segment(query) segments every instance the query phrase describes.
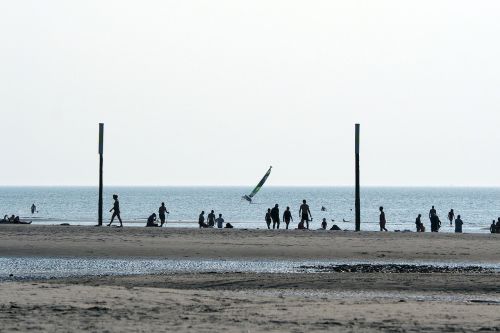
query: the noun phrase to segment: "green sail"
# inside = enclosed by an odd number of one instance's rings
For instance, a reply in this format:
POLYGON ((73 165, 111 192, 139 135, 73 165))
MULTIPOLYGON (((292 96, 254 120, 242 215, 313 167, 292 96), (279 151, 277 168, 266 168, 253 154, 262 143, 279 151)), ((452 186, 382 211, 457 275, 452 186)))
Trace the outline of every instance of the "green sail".
POLYGON ((251 202, 251 200, 260 190, 263 186, 267 180, 271 173, 272 165, 261 180, 249 195, 245 195, 243 198, 250 202, 251 202))

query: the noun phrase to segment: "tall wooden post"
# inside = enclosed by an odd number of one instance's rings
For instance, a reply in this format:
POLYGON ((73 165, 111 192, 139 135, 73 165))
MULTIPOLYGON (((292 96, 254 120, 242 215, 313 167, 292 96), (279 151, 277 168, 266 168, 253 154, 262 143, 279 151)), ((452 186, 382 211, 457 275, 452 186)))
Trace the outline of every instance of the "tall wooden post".
POLYGON ((361 220, 360 194, 360 165, 359 167, 360 161, 359 153, 360 139, 360 124, 355 124, 355 185, 355 212, 356 216, 355 221, 355 230, 360 232, 361 220))
POLYGON ((100 122, 99 127, 99 161, 100 159, 99 168, 99 189, 98 210, 98 226, 102 226, 103 222, 103 156, 104 134, 104 124, 100 122))

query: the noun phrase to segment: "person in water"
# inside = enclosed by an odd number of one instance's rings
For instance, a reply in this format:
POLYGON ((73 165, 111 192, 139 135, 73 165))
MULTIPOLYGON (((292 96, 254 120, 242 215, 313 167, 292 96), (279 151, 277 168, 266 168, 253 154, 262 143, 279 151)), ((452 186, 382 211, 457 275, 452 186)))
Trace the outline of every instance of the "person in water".
POLYGON ((203 210, 199 216, 199 220, 198 222, 199 224, 199 228, 207 228, 209 227, 208 224, 205 223, 205 215, 204 217, 205 212, 203 210))
POLYGON ((123 225, 120 213, 120 208, 118 199, 118 195, 114 194, 113 197, 114 201, 113 208, 109 211, 112 212, 113 212, 110 223, 108 224, 108 228, 112 224, 116 216, 118 219, 120 223, 120 227, 123 227, 123 225))
POLYGON ((275 207, 271 210, 271 217, 273 224, 273 229, 277 228, 278 230, 280 226, 280 220, 279 205, 275 203, 275 207))
POLYGON ((268 229, 270 229, 271 221, 272 220, 271 217, 271 210, 269 207, 265 216, 265 221, 267 225, 268 229))
POLYGON ((158 212, 159 212, 160 226, 161 228, 165 223, 166 225, 166 214, 170 214, 169 213, 166 207, 164 202, 162 202, 158 212))
POLYGON ((219 214, 219 216, 215 221, 217 224, 217 228, 223 228, 224 223, 224 219, 222 218, 222 214, 219 214))
POLYGON ((215 222, 216 216, 213 209, 212 211, 211 209, 211 213, 209 213, 207 217, 208 223, 207 223, 209 227, 213 227, 215 226, 215 222))
POLYGON ((448 219, 450 223, 450 227, 451 226, 453 225, 453 221, 455 218, 455 214, 453 209, 452 208, 448 214, 448 219))
POLYGON ((419 232, 425 232, 425 228, 422 222, 421 223, 421 219, 422 215, 420 214, 419 213, 418 217, 417 217, 415 222, 416 226, 416 231, 419 232))
POLYGON ((283 214, 283 221, 284 221, 286 225, 286 229, 288 230, 289 229, 289 225, 292 220, 293 223, 293 218, 290 210, 290 206, 289 208, 288 206, 283 214))
POLYGON ((312 221, 312 214, 311 214, 309 206, 307 204, 306 200, 303 200, 303 202, 299 209, 299 216, 301 216, 301 222, 305 222, 307 226, 307 229, 309 229, 309 221, 312 221))
POLYGON ((324 230, 328 229, 327 228, 327 222, 326 218, 323 218, 321 225, 321 229, 324 230))
POLYGON ((490 233, 497 233, 496 227, 495 220, 493 220, 491 225, 490 226, 490 233))
POLYGON ((461 217, 459 214, 455 220, 455 233, 462 233, 462 229, 463 221, 462 222, 461 217))
POLYGON ((36 205, 33 203, 31 207, 31 214, 35 214, 36 210, 36 205))
POLYGON ((148 217, 146 227, 158 227, 160 226, 156 223, 157 219, 156 213, 154 213, 148 217))

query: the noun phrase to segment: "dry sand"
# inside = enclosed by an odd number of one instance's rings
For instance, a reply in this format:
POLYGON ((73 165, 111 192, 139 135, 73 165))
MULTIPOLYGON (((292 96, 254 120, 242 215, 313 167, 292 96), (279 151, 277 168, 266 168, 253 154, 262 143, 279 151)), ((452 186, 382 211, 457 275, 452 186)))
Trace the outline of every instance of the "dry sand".
MULTIPOLYGON (((340 332, 463 332, 500 330, 500 273, 398 273, 394 274, 374 273, 263 274, 251 273, 212 273, 190 273, 72 278, 62 280, 0 283, 0 331, 74 331, 125 332, 148 331, 205 332, 293 332, 319 331, 340 332)), ((81 227, 0 226, 0 250, 3 256, 81 257, 188 258, 326 260, 330 259, 462 261, 500 263, 500 235, 476 235, 324 232, 241 230, 142 229, 137 228, 119 229, 81 227)))

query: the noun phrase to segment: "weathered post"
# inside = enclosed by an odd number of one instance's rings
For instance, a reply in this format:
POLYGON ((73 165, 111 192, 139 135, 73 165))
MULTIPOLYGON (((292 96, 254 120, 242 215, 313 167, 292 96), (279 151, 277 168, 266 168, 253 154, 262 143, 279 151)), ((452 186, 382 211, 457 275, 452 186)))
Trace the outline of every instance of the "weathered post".
POLYGON ((99 168, 99 189, 98 210, 98 226, 102 226, 103 222, 103 156, 104 134, 104 124, 100 122, 99 127, 99 157, 100 161, 99 168))
POLYGON ((360 161, 359 153, 360 139, 360 124, 355 124, 355 215, 356 213, 355 222, 355 230, 360 232, 361 219, 360 196, 360 165, 359 167, 360 161))

